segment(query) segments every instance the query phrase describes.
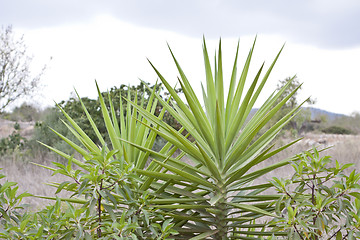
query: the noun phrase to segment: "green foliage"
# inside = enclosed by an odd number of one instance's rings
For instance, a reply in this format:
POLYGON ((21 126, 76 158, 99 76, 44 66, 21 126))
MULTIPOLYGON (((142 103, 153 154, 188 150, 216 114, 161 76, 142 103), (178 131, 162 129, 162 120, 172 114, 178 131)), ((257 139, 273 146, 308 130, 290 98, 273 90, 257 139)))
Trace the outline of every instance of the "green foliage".
MULTIPOLYGON (((117 106, 111 94, 102 94, 98 89, 100 108, 107 138, 99 131, 103 125, 98 125, 83 101, 79 98, 83 113, 91 127, 92 134, 83 130, 77 114, 74 118, 65 111, 66 106, 59 108, 66 119, 63 123, 77 141, 74 141, 61 133, 53 130, 60 138, 80 155, 80 160, 52 146, 47 147, 68 160, 68 165, 57 163, 56 168, 44 167, 58 173, 70 177, 73 181, 62 183, 52 183, 57 189, 69 191, 72 197, 63 201, 83 205, 73 210, 73 222, 95 230, 89 234, 96 234, 97 238, 119 233, 118 229, 110 226, 124 215, 127 225, 138 224, 145 232, 132 229, 130 233, 140 238, 149 234, 155 234, 153 229, 161 229, 160 238, 168 236, 177 239, 234 239, 253 236, 283 235, 277 232, 266 233, 262 230, 266 225, 256 222, 263 217, 275 215, 271 202, 278 196, 258 195, 268 189, 269 185, 251 185, 252 181, 277 168, 285 165, 298 157, 286 159, 275 164, 253 171, 249 170, 294 143, 294 142, 274 150, 269 145, 282 128, 291 120, 298 108, 293 109, 258 138, 258 133, 295 92, 295 90, 288 96, 276 104, 282 93, 288 88, 289 84, 270 97, 250 121, 245 121, 260 94, 279 55, 275 59, 260 81, 261 67, 248 90, 244 89, 253 49, 251 49, 238 84, 236 80, 237 52, 234 64, 229 92, 225 96, 223 85, 221 44, 216 58, 214 74, 211 69, 206 46, 204 41, 204 53, 207 89, 203 88, 205 111, 174 56, 181 77, 179 81, 188 102, 183 102, 176 92, 155 68, 154 68, 170 95, 169 100, 165 101, 156 86, 153 90, 149 87, 140 94, 132 97, 130 90, 125 97, 128 104, 124 105, 121 97, 117 106), (183 127, 178 130, 162 120, 167 112, 183 127), (152 150, 158 134, 168 142, 158 151, 152 150), (149 215, 148 220, 126 212, 145 209, 149 215), (178 148, 182 151, 175 159, 173 154, 178 148), (186 163, 181 159, 186 155, 189 159, 186 163), (130 178, 126 181, 121 178, 126 175, 130 178), (140 199, 148 199, 148 203, 144 202, 140 199), (95 208, 94 216, 90 210, 95 208), (163 107, 160 111, 158 102, 163 107)), ((66 227, 73 230, 69 236, 85 236, 88 231, 66 227)), ((72 209, 71 204, 66 207, 72 209)))
MULTIPOLYGON (((240 238, 251 235, 269 235, 261 230, 266 225, 257 223, 257 219, 267 216, 273 216, 273 208, 270 203, 277 196, 257 195, 268 189, 268 185, 251 185, 252 181, 277 168, 285 165, 298 157, 286 159, 278 163, 250 172, 253 167, 293 144, 294 142, 274 150, 269 145, 282 128, 291 120, 298 108, 293 109, 258 138, 258 133, 297 90, 293 91, 281 101, 277 100, 289 86, 290 82, 269 98, 250 121, 245 121, 260 94, 279 55, 275 59, 260 81, 260 77, 263 67, 261 67, 248 90, 244 89, 253 49, 251 49, 238 84, 236 74, 237 52, 235 59, 227 102, 225 97, 223 85, 221 44, 216 58, 214 74, 211 69, 206 46, 204 41, 204 53, 207 91, 203 88, 205 111, 174 56, 181 78, 179 82, 188 102, 183 102, 177 93, 154 67, 157 74, 169 93, 170 98, 166 102, 156 89, 147 88, 151 94, 146 102, 146 92, 140 95, 141 99, 131 96, 131 92, 127 92, 126 99, 128 103, 125 108, 121 97, 118 111, 110 93, 102 95, 98 89, 102 116, 106 129, 107 141, 103 136, 84 103, 80 100, 83 110, 97 139, 92 139, 69 114, 59 106, 68 123, 63 122, 77 140, 76 142, 58 132, 54 131, 65 142, 81 155, 83 160, 76 159, 56 148, 47 146, 52 150, 88 172, 91 178, 88 185, 76 182, 83 179, 76 170, 71 177, 75 182, 53 184, 77 195, 82 186, 88 186, 98 210, 103 206, 109 215, 108 219, 118 219, 114 209, 122 205, 129 209, 132 203, 128 200, 129 192, 149 195, 150 209, 156 209, 154 216, 155 226, 162 226, 162 230, 168 229, 164 224, 172 227, 180 234, 171 236, 180 239, 217 239, 240 238), (105 185, 106 171, 103 167, 115 161, 119 164, 112 168, 121 173, 129 166, 133 166, 138 181, 130 181, 127 188, 121 185, 119 193, 115 187, 119 183, 113 180, 105 185), (163 120, 166 111, 183 126, 180 130, 175 129, 163 120), (160 151, 152 151, 157 135, 168 141, 160 151), (88 161, 101 161, 98 165, 87 167, 88 161), (178 147, 182 151, 178 157, 172 157, 178 147), (181 161, 185 154, 191 163, 181 161), (158 101, 163 108, 158 112, 158 101), (184 129, 189 133, 184 135, 184 129), (158 213, 162 218, 156 218, 158 213), (106 188, 103 193, 102 186, 106 188)), ((46 167, 57 173, 70 175, 68 168, 58 164, 59 170, 46 167)), ((80 193, 85 196, 74 201, 90 202, 85 190, 80 193)), ((102 234, 105 230, 101 220, 97 232, 102 234)), ((269 234, 282 235, 282 233, 272 232, 269 234)), ((133 232, 140 238, 141 233, 133 232)))
MULTIPOLYGON (((7 181, 2 184, 0 182, 0 238, 5 239, 19 239, 23 237, 22 233, 28 221, 28 215, 23 213, 24 207, 21 202, 24 197, 32 196, 28 193, 17 194, 18 187, 16 182, 9 182, 7 181)), ((2 174, 0 174, 0 180, 6 177, 2 174)))
POLYGON ((355 112, 350 115, 344 115, 333 117, 329 117, 329 120, 326 115, 319 115, 314 122, 308 125, 309 129, 310 130, 327 133, 330 134, 359 134, 360 132, 360 114, 356 112, 355 112))
POLYGON ((25 150, 27 147, 27 139, 21 136, 18 130, 20 130, 20 125, 17 123, 14 124, 15 131, 11 132, 13 133, 7 137, 0 139, 0 155, 10 154, 16 150, 25 150))
POLYGON ((11 113, 7 113, 3 116, 7 119, 14 121, 26 121, 28 122, 33 121, 37 121, 39 120, 41 115, 40 110, 33 106, 26 103, 23 103, 23 104, 19 106, 14 108, 11 113))
POLYGON ((37 142, 40 141, 47 145, 52 146, 62 151, 65 151, 72 155, 74 152, 70 146, 56 136, 51 129, 56 129, 60 133, 75 141, 75 139, 69 130, 62 121, 62 114, 60 110, 55 108, 48 108, 43 111, 42 116, 42 120, 35 123, 34 129, 34 133, 31 139, 28 143, 28 145, 32 150, 34 154, 38 153, 44 157, 50 152, 37 142))
MULTIPOLYGON (((350 131, 351 133, 344 133, 347 134, 359 134, 360 132, 360 113, 355 112, 350 115, 344 115, 320 124, 319 129, 321 131, 326 128, 332 127, 334 126, 345 129, 347 130, 344 132, 349 132, 350 131)), ((343 132, 341 129, 340 132, 343 132)))
MULTIPOLYGON (((275 149, 271 144, 283 127, 293 120, 302 104, 291 106, 283 117, 277 118, 277 114, 295 94, 298 88, 293 89, 284 97, 284 93, 291 88, 292 80, 288 81, 282 88, 272 94, 252 117, 248 117, 281 53, 281 49, 264 74, 262 65, 252 80, 248 89, 245 88, 255 43, 250 50, 239 79, 237 75, 238 47, 236 53, 229 86, 225 93, 223 74, 221 42, 212 68, 204 39, 203 49, 206 77, 206 87, 202 86, 203 99, 199 99, 176 59, 170 50, 179 73, 179 83, 183 91, 186 101, 179 97, 177 90, 173 88, 152 64, 155 71, 169 95, 163 97, 160 85, 149 86, 142 82, 139 89, 123 86, 102 94, 98 88, 98 101, 82 98, 58 104, 58 108, 49 118, 59 119, 58 114, 62 113, 62 127, 50 129, 68 149, 62 147, 50 139, 42 144, 68 162, 54 162, 54 167, 41 166, 56 173, 69 177, 68 181, 50 184, 58 192, 68 192, 69 198, 58 198, 54 196, 36 196, 54 200, 54 204, 36 213, 20 215, 18 221, 5 219, 3 224, 11 223, 2 233, 7 239, 169 239, 256 239, 268 237, 274 238, 288 235, 293 226, 292 221, 297 215, 299 207, 292 205, 306 198, 295 202, 290 199, 302 195, 316 200, 305 203, 304 208, 314 204, 309 213, 318 214, 319 210, 314 208, 335 202, 334 198, 342 199, 350 189, 357 188, 358 174, 352 173, 345 181, 336 183, 335 195, 328 199, 322 196, 329 190, 321 184, 334 176, 324 170, 327 159, 319 161, 317 152, 313 155, 306 155, 311 161, 307 166, 305 157, 298 155, 284 159, 271 165, 259 165, 296 142, 292 142, 275 149), (306 183, 296 189, 302 194, 287 195, 280 191, 285 183, 274 180, 274 184, 253 182, 275 169, 297 161, 304 162, 298 173, 316 177, 307 180, 319 185, 318 195, 306 194, 306 183), (271 216, 280 225, 272 229, 262 220, 271 216), (162 137, 164 145, 154 150, 158 136, 162 137), (278 194, 264 194, 273 187, 280 189, 278 194), (318 176, 315 170, 322 172, 326 176, 318 176), (286 208, 286 216, 278 214, 286 208), (175 158, 175 151, 181 151, 175 158)), ((329 207, 329 211, 341 215, 343 208, 353 204, 349 200, 339 208, 329 207)), ((353 211, 359 204, 357 200, 351 209, 353 218, 359 214, 353 211)), ((340 173, 344 168, 337 165, 333 172, 340 173)), ((47 124, 39 123, 37 129, 44 130, 47 124)), ((359 197, 355 192, 351 192, 353 197, 359 197)), ((355 226, 357 222, 349 224, 355 226)))
MULTIPOLYGON (((116 152, 106 152, 104 148, 101 155, 89 156, 89 160, 82 164, 80 169, 72 169, 72 160, 70 157, 67 165, 55 163, 54 174, 62 174, 67 176, 73 181, 68 181, 53 185, 57 187, 56 194, 64 190, 72 193, 75 198, 65 199, 61 200, 66 202, 66 206, 67 212, 64 212, 58 228, 56 238, 60 238, 67 235, 71 238, 100 239, 157 239, 165 239, 160 236, 166 236, 171 233, 176 233, 168 228, 172 224, 169 224, 163 228, 162 224, 158 223, 155 218, 163 220, 162 216, 154 214, 154 208, 150 207, 148 201, 149 195, 145 192, 133 192, 131 185, 139 181, 135 173, 132 165, 124 165, 123 161, 119 159, 113 158, 116 152), (72 205, 72 201, 77 207, 72 205)), ((60 199, 57 198, 57 203, 56 207, 60 205, 60 199)), ((54 221, 52 219, 49 224, 54 221)))
POLYGON ((147 120, 154 131, 183 152, 187 157, 188 161, 180 161, 166 154, 153 152, 149 149, 134 144, 132 145, 147 151, 161 170, 137 170, 143 175, 154 178, 152 182, 140 188, 145 191, 151 186, 157 194, 160 188, 162 194, 158 196, 156 207, 163 211, 163 215, 174 218, 174 227, 183 239, 245 239, 249 236, 255 236, 282 235, 278 232, 262 232, 265 225, 257 221, 266 216, 273 216, 273 209, 271 201, 278 196, 258 195, 268 189, 269 185, 251 183, 265 174, 288 163, 298 157, 286 159, 275 164, 253 170, 260 163, 293 144, 294 142, 276 149, 269 145, 279 132, 296 114, 298 108, 294 108, 262 134, 258 134, 297 90, 296 89, 279 102, 279 98, 290 85, 291 80, 280 90, 271 95, 257 112, 250 120, 246 121, 274 66, 280 54, 281 50, 262 78, 263 65, 258 71, 247 90, 244 88, 254 48, 250 50, 239 80, 236 78, 238 51, 236 55, 231 76, 229 88, 225 94, 223 74, 221 42, 215 59, 214 68, 211 66, 205 42, 203 48, 206 77, 206 88, 202 85, 203 99, 199 99, 178 62, 170 50, 179 73, 179 83, 185 96, 186 102, 182 100, 158 70, 153 66, 159 78, 171 95, 170 104, 166 102, 156 95, 158 100, 162 105, 190 134, 192 141, 149 112, 132 103, 133 107, 147 120))
POLYGON ((326 128, 325 128, 321 130, 323 132, 327 134, 344 134, 342 135, 354 134, 350 130, 343 127, 337 126, 331 126, 326 128))
POLYGON ((344 116, 335 120, 332 124, 334 125, 343 127, 350 130, 352 132, 358 134, 360 133, 360 113, 356 112, 355 112, 348 116, 344 116))
MULTIPOLYGON (((88 228, 77 229, 70 226, 63 229, 72 238, 81 234, 90 238, 105 239, 109 238, 126 239, 163 239, 177 233, 170 228, 174 225, 171 219, 158 213, 156 208, 150 204, 154 196, 147 191, 141 191, 139 187, 147 181, 137 174, 137 168, 143 168, 147 165, 148 155, 128 144, 120 142, 120 139, 129 140, 151 148, 156 140, 156 134, 150 132, 146 125, 138 121, 145 121, 140 118, 136 120, 138 116, 136 109, 128 104, 126 108, 126 115, 120 99, 119 111, 115 110, 111 96, 107 95, 109 105, 106 105, 103 96, 98 89, 99 95, 100 109, 107 133, 108 141, 104 139, 84 103, 80 98, 80 103, 83 111, 87 118, 99 144, 92 140, 68 114, 59 106, 60 110, 64 115, 68 123, 63 122, 77 140, 78 144, 57 131, 53 130, 62 140, 70 146, 81 156, 83 160, 79 160, 58 149, 48 146, 52 150, 68 160, 68 164, 54 163, 56 168, 43 166, 57 174, 61 174, 70 177, 72 181, 51 184, 57 188, 57 192, 65 190, 71 194, 70 199, 62 199, 62 201, 83 204, 78 208, 79 218, 74 219, 75 223, 82 222, 81 226, 88 226, 88 228), (69 233, 68 229, 74 230, 69 233)), ((145 95, 143 94, 138 107, 149 109, 154 113, 157 105, 153 94, 144 106, 145 95)), ((176 149, 170 150, 169 144, 163 152, 170 151, 171 156, 176 149)), ((50 199, 57 200, 53 197, 43 197, 50 199)), ((163 116, 164 110, 158 115, 163 116)), ((132 95, 128 92, 128 99, 132 95)), ((147 167, 154 168, 151 164, 147 167)))
POLYGON ((16 130, 20 130, 20 125, 17 121, 14 125, 14 129, 16 130))
MULTIPOLYGON (((66 112, 72 116, 72 117, 77 123, 92 140, 96 141, 97 138, 88 120, 86 115, 83 110, 81 103, 82 102, 85 106, 87 110, 92 117, 96 125, 99 130, 105 138, 104 134, 106 131, 105 125, 102 119, 101 113, 101 109, 99 108, 99 104, 98 100, 90 99, 85 97, 80 100, 76 98, 70 98, 69 100, 60 102, 58 105, 66 112)), ((68 133, 63 133, 68 137, 72 135, 68 129, 68 133)), ((59 118, 59 125, 63 125, 61 118, 59 118)), ((59 110, 59 115, 62 116, 61 112, 59 110)), ((50 124, 49 126, 53 128, 50 124)), ((95 142, 98 144, 100 142, 95 142)), ((68 128, 64 128, 64 130, 66 129, 68 128)))
MULTIPOLYGON (((48 145, 51 150, 68 160, 67 164, 54 162, 55 168, 43 166, 57 174, 61 174, 69 177, 69 181, 58 183, 50 183, 57 189, 56 193, 66 191, 70 194, 70 198, 62 198, 43 196, 36 196, 54 200, 55 204, 33 214, 27 214, 19 215, 19 220, 15 222, 8 218, 4 223, 6 227, 3 232, 3 239, 39 239, 43 238, 54 239, 164 239, 171 235, 177 235, 176 231, 172 229, 172 219, 159 214, 156 208, 149 203, 155 197, 146 191, 139 190, 144 181, 135 170, 140 166, 145 166, 148 160, 148 155, 127 144, 120 143, 119 139, 127 139, 142 143, 147 147, 151 147, 156 139, 156 135, 150 132, 145 125, 135 120, 137 113, 131 106, 127 104, 127 113, 125 117, 122 106, 117 114, 114 109, 109 95, 109 111, 99 90, 100 107, 109 137, 109 144, 106 143, 89 114, 84 103, 80 100, 81 105, 100 144, 96 144, 59 105, 60 110, 69 123, 63 122, 82 146, 78 145, 58 132, 54 131, 64 142, 70 146, 82 156, 82 161, 48 145), (117 124, 115 116, 117 116, 122 125, 117 124), (113 150, 108 149, 112 144, 113 150)), ((153 95, 148 102, 148 107, 141 104, 145 101, 140 101, 140 106, 155 110, 156 102, 153 95)), ((170 145, 164 151, 169 151, 170 145)), ((170 154, 173 154, 174 150, 170 150, 170 154)))
POLYGON ((350 115, 339 115, 341 116, 334 115, 334 116, 323 114, 319 114, 315 116, 315 119, 310 122, 306 121, 303 125, 303 129, 306 133, 311 131, 320 133, 322 132, 328 134, 360 134, 360 114, 356 112, 350 115))
MULTIPOLYGON (((296 89, 301 89, 302 85, 297 77, 298 76, 295 76, 292 78, 289 77, 283 80, 279 80, 279 82, 277 86, 277 90, 279 90, 289 83, 290 82, 291 82, 288 87, 287 90, 285 90, 279 100, 283 99, 296 89)), ((283 109, 291 109, 298 106, 300 104, 299 102, 298 95, 299 91, 296 91, 289 99, 286 103, 282 108, 283 109)), ((309 104, 313 104, 317 101, 315 99, 309 98, 305 101, 309 104)))
MULTIPOLYGON (((85 134, 97 144, 101 144, 99 139, 90 123, 86 113, 83 110, 83 104, 102 137, 108 145, 110 141, 105 124, 103 120, 102 111, 99 107, 100 103, 99 99, 96 100, 85 97, 79 98, 73 97, 66 101, 62 101, 57 105, 60 107, 68 114, 69 114, 79 127, 83 130, 85 134)), ((50 108, 44 111, 41 121, 38 121, 35 126, 35 132, 32 139, 53 147, 59 150, 70 154, 74 154, 75 150, 60 138, 52 131, 55 130, 62 135, 78 144, 80 144, 69 128, 64 125, 63 115, 57 106, 54 108, 50 108)), ((120 111, 120 103, 122 107, 125 116, 127 113, 127 102, 122 99, 127 97, 131 100, 137 99, 138 102, 142 101, 143 106, 147 106, 152 89, 156 88, 157 91, 161 91, 161 85, 151 85, 148 83, 141 82, 136 86, 128 86, 123 84, 119 87, 113 87, 108 91, 102 93, 106 106, 110 106, 109 97, 111 98, 113 108, 117 115, 120 111)), ((178 130, 182 127, 167 111, 162 119, 178 130)), ((155 149, 160 150, 164 145, 164 140, 157 136, 157 138, 155 149)), ((162 107, 158 104, 155 111, 155 115, 159 115, 162 107)), ((33 142, 32 142, 32 149, 40 150, 33 142)), ((162 97, 166 100, 167 92, 162 93, 162 97)), ((175 91, 181 92, 180 88, 175 91)), ((109 107, 106 108, 110 111, 109 107)))
MULTIPOLYGON (((288 85, 287 89, 285 90, 279 98, 278 101, 279 102, 288 96, 292 91, 296 90, 295 92, 289 99, 281 108, 273 119, 269 124, 270 127, 275 121, 277 121, 286 115, 292 109, 297 107, 300 105, 298 97, 298 90, 301 90, 302 85, 296 75, 292 78, 289 77, 283 80, 279 80, 278 87, 277 85, 277 90, 281 89, 286 85, 288 85)), ((290 131, 292 136, 297 136, 298 134, 307 130, 307 126, 311 119, 311 113, 309 109, 305 109, 303 108, 293 119, 289 121, 288 125, 285 126, 284 129, 290 131)), ((308 104, 315 104, 316 100, 309 98, 305 101, 308 104)))
POLYGON ((329 156, 320 157, 318 152, 315 148, 313 152, 306 152, 301 156, 300 161, 294 161, 292 165, 295 171, 294 175, 289 179, 282 179, 274 178, 271 182, 282 196, 276 203, 276 212, 278 216, 269 225, 275 225, 272 231, 282 231, 288 234, 288 239, 309 239, 313 240, 318 239, 360 239, 360 184, 359 186, 360 175, 353 171, 348 175, 343 171, 354 164, 349 164, 341 165, 336 161, 335 166, 329 163, 333 162, 329 156))
MULTIPOLYGON (((17 187, 15 182, 6 182, 0 186, 0 238, 5 239, 159 239, 165 239, 171 234, 177 234, 172 228, 171 219, 164 220, 162 216, 153 213, 154 209, 148 206, 148 193, 133 193, 127 185, 132 181, 137 181, 136 176, 132 173, 133 169, 126 167, 125 171, 119 172, 116 160, 104 167, 102 158, 98 158, 88 161, 84 167, 94 168, 90 173, 72 169, 70 160, 68 165, 54 163, 58 169, 54 172, 70 176, 76 182, 72 184, 67 181, 57 186, 57 193, 65 189, 72 192, 78 198, 62 199, 53 196, 54 203, 37 212, 24 212, 24 208, 21 204, 22 198, 32 196, 27 193, 17 195, 17 187), (83 195, 85 199, 78 199, 83 195), (66 204, 61 204, 62 200, 66 204), (98 172, 99 168, 103 171, 98 172)), ((0 174, 0 178, 5 177, 0 174)))

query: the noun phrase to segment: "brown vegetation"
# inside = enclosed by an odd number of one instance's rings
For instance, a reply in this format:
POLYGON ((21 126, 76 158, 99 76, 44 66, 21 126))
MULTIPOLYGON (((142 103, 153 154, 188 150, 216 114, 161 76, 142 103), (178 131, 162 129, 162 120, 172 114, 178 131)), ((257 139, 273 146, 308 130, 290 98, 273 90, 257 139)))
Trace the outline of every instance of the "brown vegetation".
MULTIPOLYGON (((315 134, 306 134, 304 138, 292 147, 283 152, 281 152, 271 159, 271 164, 297 153, 310 149, 314 146, 320 146, 319 149, 332 146, 331 148, 323 152, 324 155, 328 155, 342 163, 355 163, 355 168, 360 168, 360 135, 337 135, 315 134)), ((22 161, 15 158, 9 159, 0 158, 0 168, 3 168, 2 173, 6 175, 8 181, 14 181, 19 183, 20 192, 27 191, 35 195, 40 195, 51 196, 55 193, 56 189, 45 184, 51 182, 60 182, 70 180, 61 175, 51 176, 51 171, 44 169, 29 162, 22 161)), ((280 177, 287 177, 293 174, 291 167, 287 166, 273 172, 264 179, 260 179, 261 182, 271 179, 273 176, 280 177)), ((49 201, 45 200, 34 198, 27 198, 25 202, 38 209, 49 201)), ((50 166, 52 159, 50 159, 43 161, 35 159, 32 161, 50 166)), ((287 139, 281 139, 280 141, 286 142, 290 141, 287 139)))
POLYGON ((15 131, 15 128, 14 127, 16 123, 18 123, 20 128, 20 132, 21 136, 28 138, 33 134, 35 122, 16 122, 8 120, 2 119, 0 119, 0 139, 8 136, 15 131))

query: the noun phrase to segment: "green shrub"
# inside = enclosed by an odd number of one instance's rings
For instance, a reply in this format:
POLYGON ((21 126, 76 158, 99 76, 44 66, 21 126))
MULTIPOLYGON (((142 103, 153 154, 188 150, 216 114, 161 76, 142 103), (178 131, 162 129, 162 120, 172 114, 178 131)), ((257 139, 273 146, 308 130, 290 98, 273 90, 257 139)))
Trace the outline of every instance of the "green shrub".
MULTIPOLYGON (((246 82, 254 46, 250 50, 239 80, 236 76, 237 71, 238 47, 236 53, 229 87, 225 93, 223 74, 221 42, 212 69, 205 42, 203 48, 206 77, 206 90, 203 86, 203 99, 199 99, 172 52, 173 59, 180 75, 179 79, 186 101, 181 98, 154 66, 155 71, 170 95, 168 99, 163 98, 157 84, 152 90, 148 85, 135 98, 129 90, 124 97, 120 88, 115 102, 111 94, 102 94, 97 86, 99 107, 88 109, 83 98, 79 98, 77 105, 82 112, 77 112, 73 117, 62 106, 58 106, 65 120, 61 122, 67 131, 50 130, 74 151, 68 152, 50 144, 42 144, 66 160, 68 164, 54 163, 54 167, 41 166, 56 173, 69 177, 68 181, 49 184, 55 187, 57 193, 64 191, 71 195, 67 199, 54 196, 36 196, 53 200, 54 204, 37 213, 20 215, 17 221, 5 219, 4 225, 11 224, 0 233, 8 239, 161 239, 256 239, 271 236, 276 237, 287 236, 293 225, 288 226, 289 220, 277 215, 283 209, 287 209, 291 220, 295 217, 292 201, 287 199, 283 192, 269 195, 263 193, 282 182, 276 180, 274 185, 267 183, 253 183, 266 174, 289 163, 303 160, 302 156, 296 155, 272 164, 260 166, 274 155, 295 144, 297 140, 275 149, 272 143, 283 127, 287 125, 297 113, 301 104, 288 112, 265 131, 261 131, 296 92, 291 90, 280 102, 279 99, 291 84, 291 79, 278 91, 271 95, 252 117, 248 118, 280 54, 281 49, 262 78, 262 65, 246 90, 246 82), (263 219, 274 216, 280 228, 267 229, 268 225, 263 219), (158 136, 167 141, 162 148, 155 145, 158 136), (89 109, 97 109, 102 123, 97 123, 97 116, 93 116, 89 109), (176 122, 164 121, 168 117, 174 118, 176 122), (175 151, 181 151, 175 158, 175 151)), ((345 187, 352 187, 358 179, 358 175, 352 173, 345 187)), ((316 156, 315 160, 310 162, 319 170, 318 161, 316 156)), ((302 183, 300 193, 306 186, 302 183)), ((313 166, 303 165, 307 169, 313 166)))
MULTIPOLYGON (((14 182, 6 182, 0 185, 0 239, 7 239, 131 239, 165 239, 171 234, 177 234, 172 228, 171 218, 166 220, 160 215, 153 212, 154 208, 149 206, 148 201, 149 195, 145 192, 141 193, 133 192, 126 185, 133 181, 137 181, 132 168, 127 167, 122 172, 115 170, 120 161, 115 161, 105 167, 97 165, 102 161, 91 160, 87 162, 86 167, 91 167, 93 171, 85 173, 79 170, 75 171, 71 168, 71 160, 68 165, 56 164, 57 172, 73 178, 77 183, 64 182, 57 186, 57 193, 65 189, 72 192, 74 196, 85 196, 85 199, 72 198, 68 199, 52 198, 54 203, 37 212, 26 212, 21 204, 22 198, 32 196, 27 193, 17 194, 18 185, 14 182), (121 194, 122 200, 118 201, 121 194), (96 171, 100 168, 101 172, 96 171)), ((105 160, 97 157, 97 160, 105 160)), ((0 178, 5 178, 3 174, 0 178)))
MULTIPOLYGON (((30 149, 34 152, 43 152, 44 156, 47 152, 46 149, 37 147, 36 140, 45 144, 53 147, 59 150, 70 154, 74 154, 75 150, 54 133, 53 130, 75 142, 76 144, 80 144, 69 128, 67 128, 63 121, 66 120, 57 106, 43 110, 40 120, 36 122, 35 126, 34 135, 31 140, 30 145, 30 149)), ((99 99, 92 99, 85 97, 78 98, 73 97, 65 101, 62 101, 57 105, 62 108, 66 113, 70 115, 80 128, 97 144, 101 144, 86 114, 83 110, 83 105, 87 110, 103 139, 108 145, 110 141, 103 118, 99 99)), ((122 105, 124 115, 127 115, 127 102, 119 99, 129 97, 130 100, 142 101, 142 106, 147 106, 152 89, 156 88, 159 91, 161 91, 161 85, 151 85, 148 83, 140 82, 137 86, 128 86, 123 84, 119 87, 113 87, 108 91, 102 92, 107 107, 110 112, 109 96, 111 98, 114 111, 118 114, 120 110, 120 102, 122 105)), ((164 115, 163 120, 176 129, 179 130, 181 126, 167 111, 164 115)), ((159 150, 164 146, 165 142, 159 137, 157 137, 155 150, 159 150)), ((161 111, 161 105, 157 103, 154 114, 159 115, 161 111)), ((169 93, 164 92, 161 95, 165 100, 169 93)), ((175 91, 181 92, 180 88, 175 91)))
POLYGON ((332 166, 330 156, 320 157, 318 152, 315 148, 313 152, 306 152, 301 156, 300 161, 296 161, 292 163, 295 173, 290 179, 279 179, 275 177, 271 182, 282 196, 276 203, 276 213, 279 216, 269 223, 276 226, 271 231, 287 232, 287 239, 309 239, 313 240, 322 239, 360 239, 360 187, 359 182, 360 178, 360 174, 353 171, 348 175, 343 171, 354 164, 349 164, 341 165, 336 161, 335 166, 332 166))
POLYGON ((341 134, 345 135, 352 134, 352 131, 346 128, 338 126, 331 126, 321 130, 323 132, 327 134, 341 134))
POLYGON ((26 103, 23 103, 21 106, 17 107, 14 108, 11 113, 10 113, 8 118, 13 121, 27 121, 27 122, 31 121, 35 121, 39 120, 40 114, 40 110, 35 107, 26 103))
POLYGON ((27 147, 27 142, 28 142, 26 138, 22 137, 18 131, 19 129, 20 131, 20 125, 16 122, 14 125, 15 131, 14 131, 7 137, 0 139, 0 155, 2 156, 6 154, 10 154, 14 152, 16 150, 21 150, 19 151, 25 150, 28 146, 27 147))
MULTIPOLYGON (((18 187, 16 182, 9 182, 7 181, 1 184, 0 185, 0 238, 5 239, 24 239, 22 233, 26 227, 28 216, 24 211, 24 205, 21 204, 22 199, 32 195, 28 193, 17 194, 18 187)), ((0 179, 4 179, 6 177, 2 174, 0 174, 0 179)))

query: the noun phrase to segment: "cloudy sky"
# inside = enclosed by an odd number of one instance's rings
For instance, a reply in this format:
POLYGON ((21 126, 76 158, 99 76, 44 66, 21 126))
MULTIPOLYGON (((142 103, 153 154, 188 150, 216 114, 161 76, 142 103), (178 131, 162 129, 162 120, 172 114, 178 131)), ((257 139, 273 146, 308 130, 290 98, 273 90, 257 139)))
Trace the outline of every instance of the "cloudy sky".
POLYGON ((299 97, 304 98, 311 96, 317 99, 316 107, 339 113, 350 114, 355 111, 360 112, 360 31, 358 26, 360 22, 360 0, 305 0, 301 1, 269 0, 244 1, 240 0, 184 0, 180 1, 158 0, 109 0, 105 1, 85 0, 70 1, 18 0, 0 0, 0 25, 5 26, 11 24, 18 35, 24 34, 26 43, 34 58, 34 72, 47 62, 48 68, 43 78, 44 87, 36 100, 39 105, 52 105, 54 101, 68 99, 75 86, 81 96, 96 97, 94 80, 97 80, 102 90, 123 84, 137 84, 139 78, 152 83, 156 82, 156 76, 147 61, 148 57, 170 82, 175 84, 177 75, 165 43, 169 43, 188 77, 196 88, 204 78, 204 72, 202 58, 202 36, 206 36, 209 52, 215 52, 218 39, 222 38, 225 61, 225 71, 230 72, 237 42, 240 38, 240 68, 256 35, 258 35, 250 78, 253 77, 263 61, 269 65, 281 47, 285 43, 285 48, 270 78, 264 97, 274 90, 279 80, 296 74, 304 84, 299 97))

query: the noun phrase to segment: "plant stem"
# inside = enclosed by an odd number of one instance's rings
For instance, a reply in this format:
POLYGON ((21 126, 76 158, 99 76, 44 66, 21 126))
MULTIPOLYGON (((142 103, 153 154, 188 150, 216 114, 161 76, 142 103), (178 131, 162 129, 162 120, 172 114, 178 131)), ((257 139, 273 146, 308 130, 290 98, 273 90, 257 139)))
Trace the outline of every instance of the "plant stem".
POLYGON ((218 214, 216 214, 216 228, 220 231, 215 235, 215 239, 220 240, 224 240, 228 239, 227 236, 228 229, 227 225, 227 221, 226 219, 228 210, 226 208, 226 202, 227 190, 223 188, 220 188, 219 192, 216 194, 220 194, 221 196, 217 203, 215 205, 216 210, 218 210, 218 214))
POLYGON ((333 235, 332 235, 327 239, 329 240, 337 235, 337 233, 341 231, 342 230, 341 226, 338 230, 333 233, 333 235))
MULTIPOLYGON (((97 237, 100 238, 102 234, 101 233, 101 212, 102 212, 101 208, 101 204, 102 196, 101 197, 100 192, 98 192, 98 219, 99 227, 97 229, 97 237)), ((102 179, 100 185, 100 189, 99 191, 103 190, 102 189, 103 181, 102 179)))
POLYGON ((303 236, 301 234, 297 228, 295 224, 294 223, 294 228, 297 233, 302 240, 304 240, 303 236))

